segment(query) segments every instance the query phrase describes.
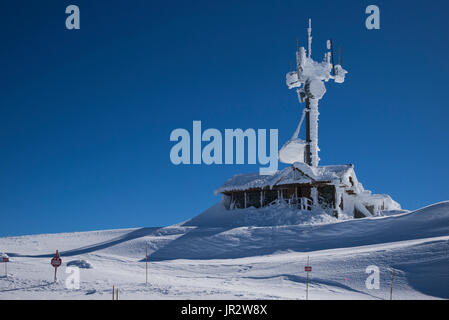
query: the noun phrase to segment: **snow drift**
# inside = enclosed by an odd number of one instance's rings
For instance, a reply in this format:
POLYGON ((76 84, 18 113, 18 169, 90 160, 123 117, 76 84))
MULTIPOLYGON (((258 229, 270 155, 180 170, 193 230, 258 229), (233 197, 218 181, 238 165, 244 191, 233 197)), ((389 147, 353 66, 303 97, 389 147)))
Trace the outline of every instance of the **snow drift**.
POLYGON ((435 297, 449 298, 449 259, 447 252, 449 245, 449 201, 439 203, 411 212, 385 216, 343 221, 336 221, 323 216, 300 216, 281 206, 266 211, 246 209, 232 212, 222 210, 221 203, 185 223, 167 227, 143 228, 0 238, 0 249, 15 259, 8 268, 11 274, 0 279, 0 297, 25 298, 110 298, 109 292, 112 285, 120 284, 123 297, 146 298, 285 298, 301 298, 305 279, 302 272, 305 260, 310 255, 314 270, 311 281, 311 296, 324 298, 384 299, 386 290, 377 292, 367 291, 364 285, 366 277, 365 268, 373 263, 383 270, 382 283, 386 283, 392 268, 397 271, 396 296, 403 299, 435 297), (61 283, 53 284, 49 259, 58 248, 64 263, 82 267, 88 263, 96 268, 82 268, 82 291, 67 292, 61 283), (150 252, 150 287, 141 287, 135 283, 145 282, 145 248, 150 252), (352 282, 344 281, 345 277, 350 278, 352 282))
MULTIPOLYGON (((184 223, 185 226, 199 226, 167 245, 152 254, 153 259, 163 259, 184 258, 188 259, 233 258, 269 254, 279 251, 291 250, 303 252, 383 243, 449 235, 449 201, 435 204, 412 212, 389 216, 368 218, 335 222, 327 219, 333 218, 306 216, 303 225, 251 226, 242 226, 244 221, 255 216, 250 214, 249 218, 243 215, 251 209, 239 210, 242 216, 234 216, 228 211, 221 210, 219 204, 200 215, 184 223), (222 227, 218 227, 218 223, 222 223, 222 227)), ((259 209, 254 210, 254 214, 265 214, 259 209)), ((295 215, 292 219, 301 219, 295 215)), ((289 216, 281 218, 289 219, 289 216)))

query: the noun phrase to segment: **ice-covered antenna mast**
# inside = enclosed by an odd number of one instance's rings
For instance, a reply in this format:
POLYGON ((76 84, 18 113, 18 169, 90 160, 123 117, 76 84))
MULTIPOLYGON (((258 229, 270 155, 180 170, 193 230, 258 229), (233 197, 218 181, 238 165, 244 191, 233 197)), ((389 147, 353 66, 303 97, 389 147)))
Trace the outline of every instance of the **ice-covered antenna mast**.
POLYGON ((297 48, 296 57, 296 70, 286 74, 286 82, 289 89, 297 88, 298 99, 300 103, 306 102, 306 105, 300 123, 292 138, 282 147, 279 153, 280 160, 285 163, 304 162, 312 166, 317 167, 320 159, 318 155, 319 150, 318 143, 318 115, 319 117, 318 104, 319 100, 323 97, 326 91, 324 83, 332 79, 337 83, 344 82, 347 71, 343 69, 340 64, 334 65, 333 56, 333 43, 328 39, 328 51, 325 53, 323 62, 314 61, 311 56, 312 50, 312 34, 311 19, 309 19, 308 31, 308 44, 307 57, 304 46, 297 48), (306 142, 298 138, 300 128, 305 115, 306 121, 306 142))
POLYGON ((311 19, 309 19, 309 26, 307 30, 308 32, 308 57, 311 58, 312 50, 312 34, 311 36, 312 30, 311 23, 311 19))

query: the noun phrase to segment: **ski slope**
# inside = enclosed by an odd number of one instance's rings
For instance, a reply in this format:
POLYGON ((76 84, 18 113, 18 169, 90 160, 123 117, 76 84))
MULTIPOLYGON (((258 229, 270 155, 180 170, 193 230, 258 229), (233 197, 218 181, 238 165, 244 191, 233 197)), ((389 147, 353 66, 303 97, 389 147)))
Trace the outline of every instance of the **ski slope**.
POLYGON ((363 219, 338 221, 315 217, 301 221, 295 220, 296 224, 286 224, 285 217, 291 220, 293 216, 280 207, 273 212, 244 210, 224 211, 220 203, 198 216, 184 223, 167 227, 144 228, 38 235, 0 238, 0 250, 9 255, 8 276, 4 276, 3 263, 0 267, 0 299, 112 299, 112 286, 119 288, 119 299, 305 299, 305 276, 304 267, 309 256, 313 270, 310 276, 309 299, 389 299, 391 270, 395 270, 393 299, 449 299, 449 202, 441 202, 416 211, 363 219), (67 289, 65 284, 67 264, 80 267, 80 290, 67 289), (373 264, 380 269, 380 289, 367 289, 365 282, 368 276, 365 269, 373 264), (54 283, 50 260, 58 248, 64 264, 58 270, 58 281, 54 283), (149 283, 145 284, 145 248, 150 252, 149 283), (254 218, 258 211, 261 218, 254 218))

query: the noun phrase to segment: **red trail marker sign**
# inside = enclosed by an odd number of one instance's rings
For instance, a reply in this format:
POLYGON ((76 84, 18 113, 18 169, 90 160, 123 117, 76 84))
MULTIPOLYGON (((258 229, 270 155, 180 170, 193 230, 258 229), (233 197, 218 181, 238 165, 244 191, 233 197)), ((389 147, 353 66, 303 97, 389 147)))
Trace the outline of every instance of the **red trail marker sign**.
POLYGON ((57 279, 56 276, 57 268, 62 264, 62 260, 59 256, 59 254, 58 250, 56 250, 56 254, 51 260, 51 264, 55 269, 54 275, 54 279, 55 283, 57 279))

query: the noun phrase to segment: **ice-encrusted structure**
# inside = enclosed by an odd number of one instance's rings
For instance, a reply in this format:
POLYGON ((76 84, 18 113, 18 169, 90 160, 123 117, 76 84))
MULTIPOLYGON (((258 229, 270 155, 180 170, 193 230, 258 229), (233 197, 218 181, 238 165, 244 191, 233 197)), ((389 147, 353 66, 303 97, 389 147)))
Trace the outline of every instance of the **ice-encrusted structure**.
POLYGON ((401 210, 401 206, 388 195, 382 194, 372 194, 370 190, 365 190, 362 184, 358 181, 352 164, 315 167, 310 166, 304 163, 297 162, 272 175, 248 174, 235 175, 214 191, 216 195, 223 194, 225 206, 229 209, 239 209, 251 207, 260 208, 281 203, 306 211, 326 212, 336 217, 345 215, 358 218, 376 215, 381 215, 384 211, 401 210))
POLYGON ((297 48, 296 57, 296 70, 288 72, 286 76, 286 83, 289 89, 296 88, 298 99, 300 103, 306 103, 300 122, 297 129, 290 140, 286 142, 279 152, 280 161, 285 163, 304 162, 312 166, 317 167, 320 159, 318 155, 319 150, 318 141, 318 119, 319 115, 318 104, 326 92, 326 88, 324 83, 332 79, 337 83, 343 83, 347 72, 340 64, 335 65, 333 60, 333 48, 332 41, 328 40, 327 46, 330 51, 326 52, 322 62, 318 62, 312 59, 311 52, 312 35, 311 21, 309 18, 308 39, 308 46, 307 55, 304 47, 297 48), (306 118, 306 140, 302 141, 298 136, 305 116, 306 118))
POLYGON ((297 47, 296 58, 296 70, 288 72, 286 76, 286 83, 289 89, 296 88, 299 102, 306 104, 297 128, 291 138, 283 146, 279 152, 279 161, 292 165, 271 175, 249 174, 236 175, 215 190, 215 194, 223 194, 223 204, 228 209, 264 208, 275 205, 286 205, 304 212, 313 212, 318 214, 327 213, 337 218, 348 217, 354 217, 358 218, 381 214, 388 211, 401 210, 401 206, 388 195, 380 194, 372 194, 369 190, 365 190, 357 178, 352 164, 344 165, 319 166, 318 127, 318 103, 326 92, 325 82, 332 80, 337 83, 343 83, 347 72, 340 64, 334 64, 332 40, 328 40, 326 53, 322 62, 318 62, 312 59, 311 52, 312 35, 311 20, 309 20, 308 35, 308 51, 303 47, 297 47), (299 138, 300 129, 305 119, 306 125, 306 134, 305 141, 299 138))

